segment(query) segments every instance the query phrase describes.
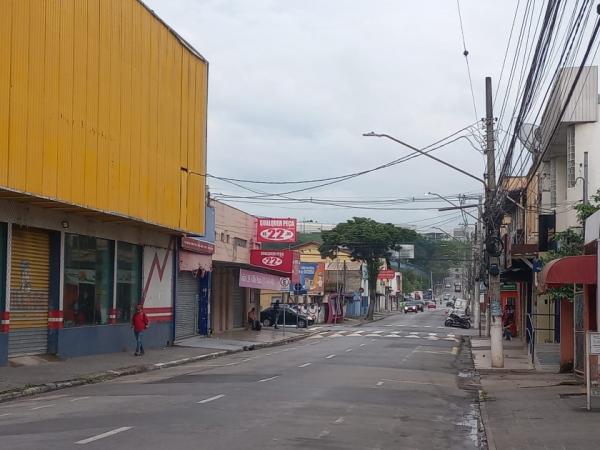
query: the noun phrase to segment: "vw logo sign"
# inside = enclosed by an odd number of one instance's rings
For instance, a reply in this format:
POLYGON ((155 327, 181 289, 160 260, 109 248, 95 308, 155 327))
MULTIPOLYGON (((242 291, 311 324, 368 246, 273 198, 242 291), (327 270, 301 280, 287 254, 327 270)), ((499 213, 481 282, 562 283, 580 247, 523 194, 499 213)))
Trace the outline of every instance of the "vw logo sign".
POLYGON ((283 261, 281 258, 274 256, 268 256, 270 257, 265 257, 262 259, 262 263, 266 266, 272 267, 276 267, 282 265, 283 261))
POLYGON ((260 232, 260 236, 264 239, 272 241, 282 241, 292 239, 294 235, 293 231, 285 228, 271 227, 273 228, 266 228, 260 232))

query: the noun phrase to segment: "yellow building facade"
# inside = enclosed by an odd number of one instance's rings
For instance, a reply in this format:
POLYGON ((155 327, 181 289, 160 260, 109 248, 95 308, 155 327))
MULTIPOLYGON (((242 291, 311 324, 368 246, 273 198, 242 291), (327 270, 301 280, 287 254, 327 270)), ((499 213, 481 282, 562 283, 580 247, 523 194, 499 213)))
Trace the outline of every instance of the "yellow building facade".
POLYGON ((153 224, 167 229, 199 234, 204 232, 207 94, 208 62, 138 0, 0 0, 0 197, 37 200, 39 206, 60 208, 68 212, 68 205, 105 215, 153 224))

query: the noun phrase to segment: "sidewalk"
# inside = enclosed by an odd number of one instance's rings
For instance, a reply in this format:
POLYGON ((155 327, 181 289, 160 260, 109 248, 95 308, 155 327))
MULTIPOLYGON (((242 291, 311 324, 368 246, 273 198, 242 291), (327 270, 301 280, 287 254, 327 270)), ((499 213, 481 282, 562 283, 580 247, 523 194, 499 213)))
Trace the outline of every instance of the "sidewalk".
POLYGON ((489 339, 472 339, 472 350, 476 369, 480 375, 480 407, 489 449, 493 450, 554 449, 590 449, 599 447, 600 429, 597 424, 600 411, 600 400, 597 411, 585 412, 585 387, 577 383, 571 374, 561 374, 534 370, 527 355, 527 349, 519 340, 505 341, 505 367, 501 369, 491 369, 489 362, 489 339))
POLYGON ((85 356, 63 360, 50 356, 12 358, 9 366, 0 367, 0 401, 84 384, 99 382, 125 375, 161 369, 206 358, 212 358, 256 348, 279 345, 301 339, 314 333, 310 328, 306 330, 286 327, 285 334, 282 330, 264 329, 259 332, 244 330, 235 330, 210 338, 197 336, 185 340, 171 347, 148 350, 144 356, 136 357, 127 352, 85 356))

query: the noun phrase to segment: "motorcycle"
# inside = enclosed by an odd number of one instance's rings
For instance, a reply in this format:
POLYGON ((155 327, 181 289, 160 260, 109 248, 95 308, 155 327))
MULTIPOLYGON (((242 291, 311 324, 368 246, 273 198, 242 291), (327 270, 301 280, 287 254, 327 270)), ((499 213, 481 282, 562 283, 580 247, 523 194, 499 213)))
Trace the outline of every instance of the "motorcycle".
POLYGON ((471 327, 470 318, 466 316, 462 317, 458 316, 457 314, 451 313, 447 318, 445 322, 445 326, 450 327, 455 327, 459 328, 468 329, 471 327))

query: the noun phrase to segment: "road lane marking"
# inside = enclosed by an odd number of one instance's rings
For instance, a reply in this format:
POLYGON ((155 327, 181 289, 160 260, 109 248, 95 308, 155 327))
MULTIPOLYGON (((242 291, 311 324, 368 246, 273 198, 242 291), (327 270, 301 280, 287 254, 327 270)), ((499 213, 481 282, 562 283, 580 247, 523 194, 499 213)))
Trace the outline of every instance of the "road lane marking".
POLYGON ((251 360, 249 358, 247 359, 242 360, 242 362, 247 362, 251 360))
POLYGON ((44 405, 31 408, 29 409, 32 410, 37 410, 50 407, 57 406, 54 404, 50 404, 48 405, 44 405))
POLYGON ((455 337, 455 334, 448 334, 445 336, 453 338, 455 337))
POLYGON ((450 352, 454 355, 458 354, 459 347, 456 347, 456 346, 452 348, 452 352, 450 352))
POLYGON ((257 381, 260 382, 258 383, 270 381, 275 379, 279 377, 280 376, 271 376, 273 377, 265 378, 257 381))
POLYGON ((365 337, 380 337, 380 335, 378 334, 369 334, 365 335, 365 337))
POLYGON ((336 356, 335 354, 331 354, 331 355, 326 356, 326 359, 330 359, 336 356))
POLYGON ((75 442, 75 444, 85 444, 101 439, 112 436, 114 435, 131 429, 133 427, 121 427, 116 429, 115 429, 95 436, 75 442))
POLYGON ((233 362, 225 364, 227 366, 231 366, 240 364, 237 362, 233 362))
POLYGON ((273 354, 271 353, 266 353, 265 356, 270 356, 273 354))
POLYGON ((417 332, 412 331, 414 332, 409 332, 409 334, 414 335, 420 334, 417 332))
POLYGON ((375 339, 371 339, 372 342, 375 342, 377 340, 375 339))
POLYGON ((70 400, 70 402, 73 402, 86 399, 91 398, 88 396, 85 396, 81 397, 77 397, 70 400))
POLYGON ((323 430, 317 437, 317 439, 320 439, 330 434, 330 431, 326 430, 323 430))
POLYGON ((380 386, 384 384, 384 382, 382 381, 380 381, 375 385, 380 386))
POLYGON ((386 337, 400 338, 403 337, 397 334, 390 334, 385 336, 386 337))
POLYGON ((435 351, 421 350, 417 350, 417 352, 421 353, 438 354, 447 355, 451 354, 451 352, 443 351, 435 351))
POLYGON ((419 336, 415 334, 411 334, 404 337, 409 338, 419 338, 420 340, 420 336, 419 336))
POLYGON ((3 417, 8 416, 13 414, 11 413, 2 413, 4 414, 0 414, 0 417, 3 417))
POLYGON ((437 336, 437 333, 427 333, 431 336, 437 336))
POLYGON ((333 422, 336 424, 342 424, 344 421, 344 417, 342 416, 340 417, 336 420, 333 422))
POLYGON ((362 347, 366 345, 367 344, 364 343, 360 344, 360 347, 362 347))
POLYGON ((346 352, 351 352, 352 350, 352 348, 349 348, 344 351, 346 352))
POLYGON ((308 362, 298 366, 299 368, 303 368, 308 366, 312 364, 313 363, 308 362))
POLYGON ((226 395, 224 394, 220 394, 197 402, 199 404, 203 404, 208 403, 215 400, 222 398, 226 395))
POLYGON ((422 326, 425 328, 431 328, 431 326, 427 325, 422 326))

